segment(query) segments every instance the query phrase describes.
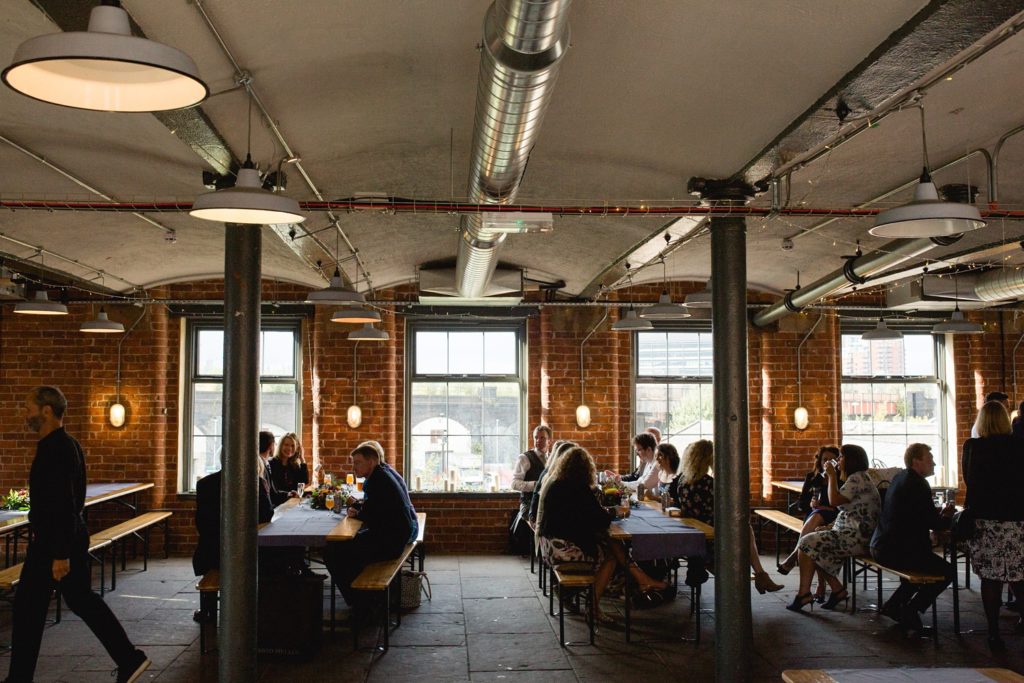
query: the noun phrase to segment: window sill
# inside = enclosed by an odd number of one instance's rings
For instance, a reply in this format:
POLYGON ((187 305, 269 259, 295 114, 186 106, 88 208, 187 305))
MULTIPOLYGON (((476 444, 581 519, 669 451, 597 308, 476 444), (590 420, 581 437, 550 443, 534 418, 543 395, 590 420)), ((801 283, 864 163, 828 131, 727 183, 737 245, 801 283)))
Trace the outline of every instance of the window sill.
POLYGON ((462 492, 458 491, 450 492, 436 491, 409 491, 410 497, 443 498, 449 498, 453 497, 462 498, 518 498, 519 493, 515 491, 481 492, 469 491, 462 492))

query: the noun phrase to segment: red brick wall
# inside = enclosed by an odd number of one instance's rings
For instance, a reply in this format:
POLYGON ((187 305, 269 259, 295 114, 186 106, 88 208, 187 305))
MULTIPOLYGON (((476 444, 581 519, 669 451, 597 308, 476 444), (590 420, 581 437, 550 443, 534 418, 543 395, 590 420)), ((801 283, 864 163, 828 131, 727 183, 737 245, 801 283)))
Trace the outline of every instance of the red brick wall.
MULTIPOLYGON (((22 402, 29 388, 41 383, 57 384, 67 393, 71 407, 65 424, 87 449, 91 481, 130 480, 154 481, 155 489, 143 496, 144 507, 173 509, 171 551, 191 553, 193 498, 178 495, 178 439, 181 320, 162 307, 108 306, 111 318, 130 324, 140 312, 145 315, 123 345, 121 396, 129 411, 126 427, 114 430, 106 422, 106 410, 114 395, 117 338, 80 334, 76 328, 94 312, 78 304, 67 318, 15 316, 9 304, 0 309, 0 445, 4 455, 0 489, 24 486, 35 442, 23 425, 22 402)), ((592 426, 582 430, 575 425, 575 411, 580 399, 579 344, 605 313, 601 308, 547 306, 527 321, 528 365, 527 423, 530 427, 542 421, 553 427, 556 438, 570 438, 588 447, 601 467, 624 470, 630 465, 632 336, 608 329, 619 313, 615 308, 589 340, 585 349, 586 401, 592 412, 592 426)), ((810 410, 810 427, 801 433, 791 425, 796 401, 796 348, 814 319, 787 318, 779 330, 748 329, 751 505, 778 504, 769 481, 801 477, 818 445, 839 441, 839 332, 836 315, 828 312, 803 348, 803 404, 810 410)), ((348 428, 344 413, 352 401, 353 345, 345 336, 352 327, 329 322, 330 309, 322 308, 303 324, 303 439, 309 460, 320 460, 327 470, 340 474, 350 469, 348 452, 363 439, 378 438, 386 447, 389 459, 400 471, 404 465, 405 317, 390 310, 381 311, 390 341, 358 345, 359 399, 364 419, 359 429, 348 428)), ((509 512, 517 506, 515 494, 472 496, 413 494, 417 508, 430 513, 427 538, 433 552, 500 552, 505 546, 509 512)), ((950 446, 954 454, 968 434, 982 396, 995 388, 1012 392, 1012 350, 1021 332, 994 313, 970 315, 987 323, 986 335, 954 339, 957 444, 950 446)), ((155 297, 221 299, 221 282, 176 284, 151 290, 155 297)), ((280 300, 301 300, 306 289, 267 283, 264 296, 280 300)), ((704 283, 671 283, 672 296, 677 300, 704 283)), ((636 287, 631 296, 654 301, 659 287, 636 287)), ((124 513, 96 510, 90 522, 95 526, 124 513)), ((409 286, 377 295, 403 301, 413 293, 409 286)), ((153 535, 158 550, 163 539, 153 535)))

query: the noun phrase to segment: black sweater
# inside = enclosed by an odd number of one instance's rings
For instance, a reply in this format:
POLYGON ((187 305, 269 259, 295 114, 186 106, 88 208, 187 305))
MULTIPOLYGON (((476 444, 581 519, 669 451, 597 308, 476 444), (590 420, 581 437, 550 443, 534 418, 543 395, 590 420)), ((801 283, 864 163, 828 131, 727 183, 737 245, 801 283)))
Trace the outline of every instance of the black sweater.
POLYGON ((61 427, 53 431, 38 442, 35 457, 31 466, 29 482, 31 506, 28 516, 34 536, 33 546, 41 549, 54 559, 69 559, 75 539, 88 533, 82 515, 85 497, 86 473, 84 455, 80 444, 61 427))
POLYGON ((964 445, 962 467, 966 488, 965 506, 971 510, 976 518, 1003 521, 1024 521, 1024 445, 1024 441, 1010 435, 999 435, 967 440, 964 445))
POLYGON ((405 482, 397 472, 389 466, 382 464, 374 468, 363 484, 364 500, 357 517, 363 522, 359 533, 372 533, 376 542, 386 548, 399 550, 416 538, 418 531, 418 524, 415 510, 410 500, 405 482))
POLYGON ((304 463, 296 465, 286 465, 279 457, 272 457, 269 462, 269 466, 271 481, 278 492, 289 492, 295 490, 299 483, 309 484, 308 466, 304 463))
POLYGON ((933 503, 931 488, 925 478, 914 470, 905 469, 893 478, 887 490, 878 525, 871 539, 870 547, 885 557, 915 557, 926 556, 932 552, 929 531, 949 527, 950 521, 940 515, 933 503))
POLYGON ((544 494, 544 510, 538 534, 546 538, 557 538, 570 541, 592 556, 596 554, 599 539, 603 537, 611 522, 612 515, 600 505, 594 492, 588 487, 580 483, 559 480, 550 482, 544 494))

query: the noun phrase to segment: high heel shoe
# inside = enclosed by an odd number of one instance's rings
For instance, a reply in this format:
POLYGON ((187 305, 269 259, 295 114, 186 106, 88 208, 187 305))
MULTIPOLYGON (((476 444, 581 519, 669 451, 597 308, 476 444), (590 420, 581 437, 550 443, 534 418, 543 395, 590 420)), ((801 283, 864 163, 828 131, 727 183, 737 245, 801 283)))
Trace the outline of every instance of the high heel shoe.
POLYGON ((767 573, 767 572, 762 571, 754 573, 754 584, 755 588, 759 594, 765 594, 765 592, 774 592, 782 589, 785 586, 773 582, 767 573))
POLYGON ((826 595, 823 589, 814 594, 814 602, 820 605, 821 604, 825 603, 826 599, 826 595))
POLYGON ((779 574, 786 575, 794 568, 796 564, 795 560, 791 558, 787 558, 784 562, 777 564, 777 570, 779 574))
POLYGON ((848 592, 845 588, 838 592, 839 593, 833 591, 829 596, 829 597, 822 606, 823 609, 832 610, 837 606, 839 602, 845 602, 848 598, 848 592))
POLYGON ((796 612, 801 612, 804 606, 811 605, 811 609, 813 610, 813 595, 809 592, 802 594, 798 594, 790 604, 786 605, 786 609, 796 612))

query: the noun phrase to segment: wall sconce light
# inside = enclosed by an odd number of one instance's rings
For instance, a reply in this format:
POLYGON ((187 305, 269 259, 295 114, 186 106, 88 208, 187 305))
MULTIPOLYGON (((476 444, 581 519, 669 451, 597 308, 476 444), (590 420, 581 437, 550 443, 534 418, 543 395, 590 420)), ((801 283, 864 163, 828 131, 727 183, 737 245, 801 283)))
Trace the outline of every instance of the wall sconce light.
POLYGON ((348 407, 346 415, 346 422, 351 429, 356 429, 361 426, 362 418, 362 412, 357 399, 358 371, 358 360, 357 356, 358 340, 353 347, 353 403, 348 407))
POLYGON ((608 309, 606 308, 604 315, 601 319, 588 333, 581 342, 580 349, 580 375, 581 397, 580 403, 576 410, 576 422, 579 428, 585 429, 591 425, 591 411, 585 402, 585 380, 584 357, 584 346, 589 339, 603 323, 607 320, 608 314, 608 309))
POLYGON ((124 405, 121 401, 120 390, 122 347, 125 340, 138 324, 147 312, 144 306, 139 315, 128 329, 122 336, 118 342, 117 351, 116 381, 115 384, 116 398, 114 403, 110 405, 108 417, 110 423, 112 427, 117 428, 123 427, 126 421, 126 409, 124 405))
POLYGON ((802 401, 802 379, 801 358, 802 348, 824 317, 820 315, 817 320, 802 340, 798 346, 797 353, 797 382, 798 394, 797 407, 794 411, 793 422, 796 429, 801 431, 806 430, 809 425, 809 414, 802 401))

